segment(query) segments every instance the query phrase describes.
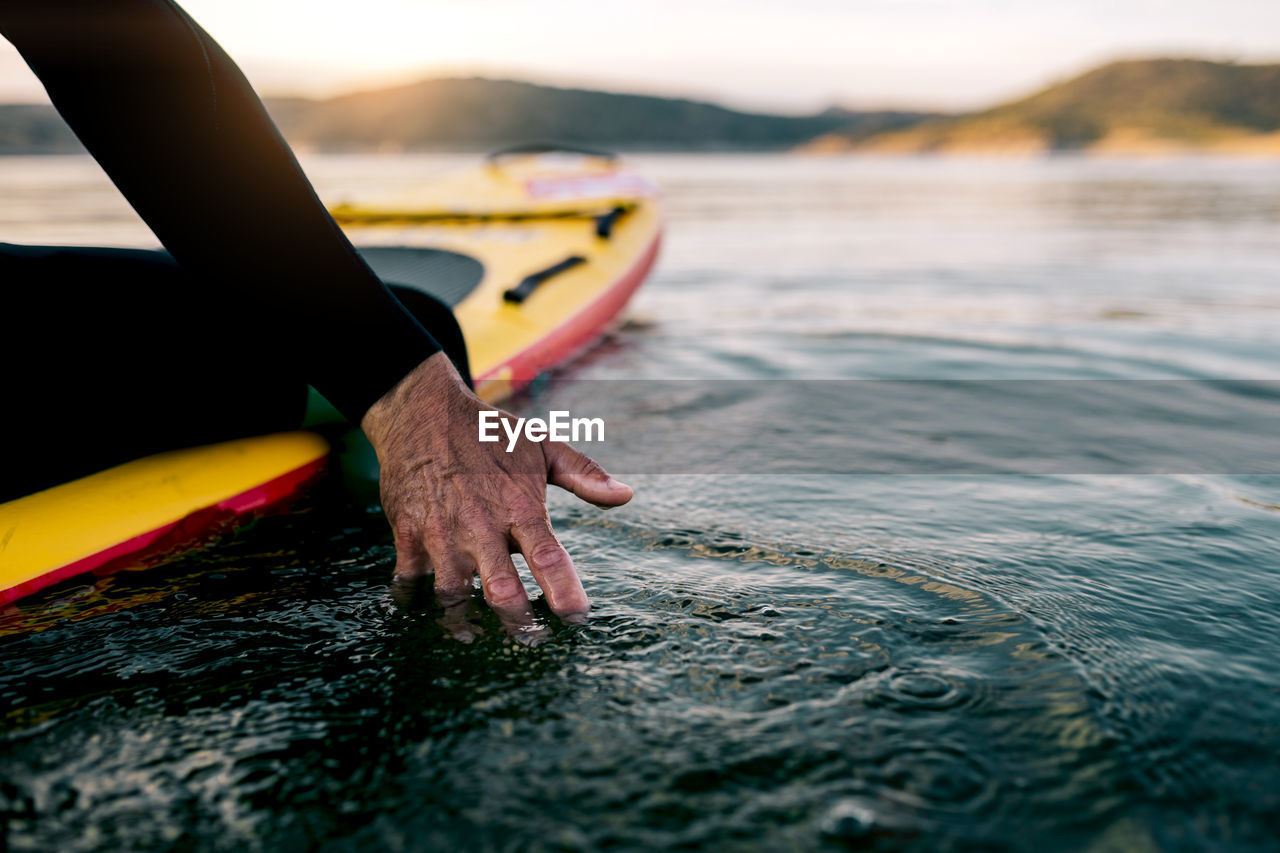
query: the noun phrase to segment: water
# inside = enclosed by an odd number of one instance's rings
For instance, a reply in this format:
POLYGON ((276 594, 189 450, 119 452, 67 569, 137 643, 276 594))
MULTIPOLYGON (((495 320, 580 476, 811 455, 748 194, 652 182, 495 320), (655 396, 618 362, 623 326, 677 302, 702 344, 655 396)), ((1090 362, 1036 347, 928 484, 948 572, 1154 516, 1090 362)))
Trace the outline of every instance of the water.
MULTIPOLYGON (((759 448, 697 475, 634 470, 634 504, 605 514, 554 494, 550 511, 596 605, 587 625, 561 625, 539 605, 543 642, 515 643, 476 601, 442 611, 427 594, 405 602, 386 587, 393 551, 376 508, 321 495, 297 516, 267 519, 211 550, 157 568, 67 584, 0 613, 0 798, 10 850, 199 847, 209 849, 685 849, 1082 850, 1272 849, 1280 829, 1280 580, 1280 477, 1210 470, 1125 474, 1063 469, 1034 475, 929 473, 936 443, 915 436, 921 465, 908 474, 755 473, 769 461, 759 448)), ((516 406, 533 412, 591 389, 590 379, 713 380, 733 386, 733 398, 711 399, 702 383, 634 411, 634 427, 686 442, 716 408, 751 407, 755 379, 1266 380, 1278 378, 1280 172, 1264 161, 832 160, 777 157, 642 157, 666 190, 670 230, 662 262, 619 333, 516 406)), ((149 243, 148 234, 84 160, 0 160, 0 232, 10 241, 149 243)), ((326 199, 373 197, 450 165, 451 158, 315 158, 306 163, 326 199)), ((849 416, 834 397, 789 415, 799 425, 849 416)), ((873 440, 885 431, 872 416, 862 422, 873 440)))

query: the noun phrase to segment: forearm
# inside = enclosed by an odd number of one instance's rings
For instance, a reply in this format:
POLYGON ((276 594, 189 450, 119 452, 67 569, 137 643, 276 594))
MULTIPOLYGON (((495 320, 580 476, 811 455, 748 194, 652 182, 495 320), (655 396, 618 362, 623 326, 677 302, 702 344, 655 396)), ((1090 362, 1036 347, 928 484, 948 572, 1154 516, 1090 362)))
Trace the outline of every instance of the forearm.
POLYGON ((208 289, 210 297, 245 305, 259 332, 297 359, 301 372, 357 423, 369 405, 439 347, 428 333, 404 310, 358 256, 325 209, 257 97, 235 64, 187 15, 167 0, 7 0, 0 4, 0 31, 15 44, 44 84, 60 113, 177 261, 208 289))

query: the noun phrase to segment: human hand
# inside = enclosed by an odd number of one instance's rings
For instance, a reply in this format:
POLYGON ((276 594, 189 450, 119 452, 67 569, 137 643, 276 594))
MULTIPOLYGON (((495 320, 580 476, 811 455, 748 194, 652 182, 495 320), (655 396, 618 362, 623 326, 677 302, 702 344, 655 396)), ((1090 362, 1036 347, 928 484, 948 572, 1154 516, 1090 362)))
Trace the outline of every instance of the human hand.
POLYGON ((531 612, 527 595, 510 555, 521 552, 554 613, 563 617, 580 617, 589 610, 589 602, 571 559, 554 534, 545 506, 545 487, 550 482, 593 504, 607 508, 627 503, 633 490, 609 476, 598 464, 564 443, 519 441, 510 454, 503 443, 481 443, 477 436, 480 411, 500 411, 478 399, 464 383, 445 354, 439 352, 422 363, 369 409, 360 424, 376 451, 381 466, 380 485, 383 509, 393 530, 396 552, 395 580, 410 583, 433 573, 436 592, 450 598, 469 593, 474 575, 479 572, 486 602, 507 620, 526 624, 531 612))

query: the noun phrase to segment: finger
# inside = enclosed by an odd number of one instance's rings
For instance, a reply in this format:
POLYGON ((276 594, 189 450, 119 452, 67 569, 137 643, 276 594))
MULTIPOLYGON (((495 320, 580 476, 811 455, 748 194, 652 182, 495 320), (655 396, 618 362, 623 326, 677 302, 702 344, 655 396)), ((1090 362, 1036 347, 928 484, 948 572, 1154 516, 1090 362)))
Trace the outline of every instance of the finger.
POLYGON ((493 609, 506 612, 531 611, 527 593, 506 547, 490 545, 482 550, 477 559, 485 600, 493 609))
POLYGON ((476 563, 468 556, 447 546, 434 549, 435 582, 434 586, 438 599, 447 602, 469 598, 473 588, 472 584, 476 571, 476 563))
POLYGON ((512 527, 512 537, 529 566, 531 571, 542 590, 552 611, 562 617, 584 616, 590 609, 589 601, 571 558, 556 537, 545 516, 512 527))
POLYGON ((488 547, 478 560, 485 598, 491 609, 498 617, 504 629, 512 639, 526 645, 537 645, 547 632, 536 624, 528 597, 506 547, 488 547))
POLYGON ((397 582, 410 585, 419 578, 431 573, 431 562, 420 538, 407 528, 396 528, 394 542, 395 540, 396 561, 392 578, 397 582))
POLYGON ((388 587, 393 603, 402 610, 410 610, 418 600, 423 585, 421 577, 406 579, 396 575, 388 587))
POLYGON ((483 629, 476 623, 472 599, 470 595, 456 596, 438 596, 437 601, 443 605, 443 612, 436 622, 455 639, 465 644, 473 642, 477 636, 483 634, 483 629))
POLYGON ((628 486, 612 478, 598 463, 563 442, 549 442, 543 445, 548 464, 548 482, 567 490, 584 500, 602 507, 612 507, 628 503, 634 491, 628 486))

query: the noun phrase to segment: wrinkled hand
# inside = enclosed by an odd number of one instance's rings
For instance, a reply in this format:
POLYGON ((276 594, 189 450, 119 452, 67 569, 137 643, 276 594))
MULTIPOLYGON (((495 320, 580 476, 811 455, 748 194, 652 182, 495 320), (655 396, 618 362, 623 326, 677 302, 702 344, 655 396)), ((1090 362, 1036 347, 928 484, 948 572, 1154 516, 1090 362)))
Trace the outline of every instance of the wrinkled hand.
POLYGON ((445 354, 438 352, 419 366, 371 407, 360 424, 376 450, 381 467, 380 487, 383 509, 393 530, 396 552, 395 580, 410 583, 433 572, 436 591, 449 600, 470 593, 473 577, 478 571, 487 603, 506 618, 524 621, 530 612, 529 599, 510 556, 521 552, 554 613, 563 617, 582 616, 590 605, 572 561, 554 533, 545 506, 545 486, 550 482, 599 507, 614 507, 631 499, 631 488, 613 479, 597 463, 563 443, 520 441, 512 452, 506 452, 506 442, 482 443, 478 440, 479 411, 499 411, 481 401, 468 389, 445 354))

